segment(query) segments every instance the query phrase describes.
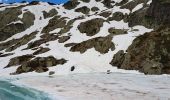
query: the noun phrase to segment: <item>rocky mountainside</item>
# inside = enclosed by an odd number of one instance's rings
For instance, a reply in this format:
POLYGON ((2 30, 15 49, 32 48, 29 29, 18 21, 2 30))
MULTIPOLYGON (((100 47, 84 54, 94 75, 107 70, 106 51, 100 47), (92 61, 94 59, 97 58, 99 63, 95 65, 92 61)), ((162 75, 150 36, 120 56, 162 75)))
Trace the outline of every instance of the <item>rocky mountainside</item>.
POLYGON ((56 5, 50 3, 40 2, 23 3, 5 4, 0 4, 0 16, 1 20, 0 25, 0 68, 0 72, 6 75, 14 75, 24 73, 30 74, 34 73, 55 74, 84 73, 95 72, 106 72, 107 70, 114 71, 123 71, 116 68, 132 70, 137 70, 146 74, 169 74, 170 72, 170 31, 169 27, 170 25, 170 13, 166 10, 170 9, 170 4, 168 0, 147 0, 69 0, 66 4, 56 5))

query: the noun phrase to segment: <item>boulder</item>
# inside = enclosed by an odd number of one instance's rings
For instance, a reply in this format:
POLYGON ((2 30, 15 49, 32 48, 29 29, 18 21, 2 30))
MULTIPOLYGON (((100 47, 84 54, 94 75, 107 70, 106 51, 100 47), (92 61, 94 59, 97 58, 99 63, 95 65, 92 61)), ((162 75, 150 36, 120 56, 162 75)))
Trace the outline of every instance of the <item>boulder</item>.
POLYGON ((94 12, 99 11, 99 8, 97 7, 92 7, 91 10, 92 11, 94 12))
POLYGON ((105 19, 98 18, 94 18, 96 19, 92 19, 85 22, 80 23, 80 25, 78 25, 78 28, 81 33, 86 33, 87 36, 92 36, 96 34, 101 30, 99 29, 103 26, 104 20, 105 19))

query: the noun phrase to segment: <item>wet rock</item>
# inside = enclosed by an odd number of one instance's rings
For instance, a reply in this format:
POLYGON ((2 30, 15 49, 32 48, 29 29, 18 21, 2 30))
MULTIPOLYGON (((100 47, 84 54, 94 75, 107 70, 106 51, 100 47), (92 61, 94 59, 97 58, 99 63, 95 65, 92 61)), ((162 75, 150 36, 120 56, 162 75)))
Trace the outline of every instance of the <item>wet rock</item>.
POLYGON ((90 10, 87 6, 85 6, 75 9, 75 12, 80 12, 84 14, 88 14, 90 10))
POLYGON ((85 22, 80 23, 80 26, 79 24, 78 28, 81 33, 86 33, 87 36, 92 36, 96 34, 101 30, 99 29, 103 26, 104 20, 105 19, 98 18, 94 18, 96 19, 89 20, 85 22))
POLYGON ((87 40, 88 41, 84 41, 75 45, 72 47, 71 47, 70 51, 74 52, 78 52, 83 53, 87 51, 89 49, 94 48, 94 49, 102 54, 103 54, 107 53, 110 49, 113 50, 115 49, 114 43, 112 43, 112 37, 113 36, 109 35, 105 37, 99 37, 87 40))

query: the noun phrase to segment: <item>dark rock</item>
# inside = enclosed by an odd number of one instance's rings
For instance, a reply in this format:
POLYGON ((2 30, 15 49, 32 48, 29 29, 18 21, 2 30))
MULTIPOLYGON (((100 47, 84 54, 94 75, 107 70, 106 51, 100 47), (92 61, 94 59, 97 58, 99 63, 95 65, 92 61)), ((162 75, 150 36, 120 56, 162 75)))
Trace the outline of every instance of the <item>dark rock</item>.
POLYGON ((70 70, 70 71, 74 71, 75 69, 75 67, 73 65, 70 70))
MULTIPOLYGON (((24 35, 23 37, 16 40, 15 44, 11 43, 13 44, 5 44, 7 45, 3 47, 7 47, 9 48, 6 48, 5 52, 6 50, 6 52, 10 52, 16 49, 21 46, 26 44, 37 36, 35 35, 39 32, 34 32, 28 35, 24 35)), ((4 49, 5 49, 5 48, 4 48, 4 49)))
POLYGON ((31 5, 38 5, 39 3, 39 1, 32 1, 28 4, 31 5))
POLYGON ((0 57, 5 57, 13 55, 15 53, 9 53, 5 54, 0 54, 0 57))
POLYGON ((87 51, 89 49, 94 48, 94 49, 102 54, 107 53, 110 49, 113 50, 115 49, 114 43, 112 43, 112 38, 113 36, 111 35, 109 35, 105 37, 99 37, 87 40, 88 41, 84 41, 75 45, 72 47, 71 47, 70 51, 74 52, 78 52, 83 53, 87 51))
POLYGON ((52 17, 58 14, 57 10, 55 9, 51 9, 49 12, 43 11, 43 15, 45 19, 51 17, 52 17))
POLYGON ((158 25, 161 24, 169 26, 168 25, 170 26, 170 11, 169 13, 170 7, 170 1, 168 0, 153 0, 150 7, 149 8, 147 12, 147 16, 153 18, 155 22, 156 21, 158 24, 158 25))
POLYGON ((28 44, 27 48, 23 49, 26 50, 24 49, 29 49, 37 47, 44 43, 46 43, 50 41, 53 41, 58 39, 58 35, 50 34, 43 34, 41 37, 41 39, 35 41, 28 44))
POLYGON ((106 6, 104 7, 111 8, 113 7, 112 3, 116 3, 114 1, 110 0, 103 0, 103 2, 102 3, 106 6))
POLYGON ((121 12, 114 12, 116 13, 112 13, 114 14, 106 20, 110 21, 114 21, 112 20, 120 21, 124 19, 124 14, 121 12))
POLYGON ((36 55, 44 53, 49 51, 51 49, 47 48, 40 47, 40 49, 34 52, 33 55, 36 55))
POLYGON ((63 43, 70 39, 70 36, 62 36, 61 38, 60 36, 58 42, 61 43, 63 43))
POLYGON ((62 28, 66 25, 66 21, 64 17, 61 18, 60 16, 55 16, 51 19, 50 20, 48 24, 48 25, 43 28, 42 33, 49 33, 49 32, 54 30, 58 28, 62 28))
POLYGON ((25 30, 29 27, 34 24, 34 20, 35 18, 33 14, 29 12, 27 12, 23 14, 23 18, 21 19, 17 17, 21 14, 22 14, 22 11, 21 10, 23 6, 18 6, 20 7, 16 7, 8 8, 2 11, 0 11, 0 17, 1 21, 0 26, 0 36, 1 34, 0 41, 1 41, 5 40, 15 34, 21 32, 25 30), (11 22, 16 22, 16 21, 20 21, 23 23, 18 22, 19 23, 13 23, 11 22))
POLYGON ((49 75, 51 75, 55 74, 55 71, 51 71, 50 70, 49 75))
POLYGON ((80 26, 79 24, 78 28, 81 33, 86 33, 87 36, 92 36, 96 34, 101 30, 99 29, 103 26, 104 20, 105 19, 97 18, 95 19, 89 20, 85 22, 80 23, 80 26))
POLYGON ((91 1, 89 0, 80 0, 86 3, 89 3, 91 1))
POLYGON ((94 12, 99 11, 99 8, 97 7, 92 7, 91 10, 92 11, 94 12))
POLYGON ((110 27, 112 28, 109 28, 108 32, 114 35, 125 34, 127 34, 128 29, 117 29, 110 27))
POLYGON ((69 44, 65 44, 64 47, 71 47, 76 45, 78 43, 67 43, 69 44))
POLYGON ((110 63, 111 65, 116 66, 119 68, 120 68, 122 63, 123 63, 124 59, 124 56, 125 54, 123 50, 121 50, 117 52, 114 56, 111 62, 110 63))
POLYGON ((6 67, 5 68, 12 66, 15 66, 20 65, 28 61, 34 57, 33 55, 27 54, 29 55, 24 55, 12 58, 11 60, 10 58, 10 61, 6 67))
POLYGON ((90 10, 87 6, 85 6, 75 9, 75 12, 80 12, 84 14, 88 14, 90 10))
POLYGON ((27 62, 22 64, 22 65, 18 67, 15 73, 18 74, 29 72, 35 71, 39 73, 45 72, 48 71, 48 67, 56 66, 57 65, 61 64, 61 65, 67 62, 66 61, 65 59, 57 59, 52 56, 47 56, 49 57, 38 57, 32 60, 28 61, 27 62))
POLYGON ((111 12, 108 11, 104 12, 103 12, 98 15, 105 17, 106 18, 110 16, 111 14, 111 12))
POLYGON ((76 8, 79 4, 80 3, 76 0, 71 0, 69 1, 63 5, 64 8, 70 10, 76 8))

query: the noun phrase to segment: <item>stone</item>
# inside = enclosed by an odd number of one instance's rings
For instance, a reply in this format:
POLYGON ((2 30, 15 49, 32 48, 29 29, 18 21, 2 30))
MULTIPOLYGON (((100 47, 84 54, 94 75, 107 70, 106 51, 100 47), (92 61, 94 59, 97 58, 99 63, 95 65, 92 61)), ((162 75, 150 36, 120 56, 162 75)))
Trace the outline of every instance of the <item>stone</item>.
POLYGON ((85 22, 80 23, 80 25, 78 25, 78 28, 81 33, 86 33, 87 36, 92 36, 96 34, 101 30, 99 29, 103 26, 104 20, 105 19, 98 18, 94 18, 96 19, 89 20, 85 22))
POLYGON ((51 75, 55 74, 55 71, 51 71, 50 70, 49 75, 51 75))
POLYGON ((75 9, 75 12, 80 12, 84 14, 88 14, 90 10, 87 6, 85 6, 75 9))

